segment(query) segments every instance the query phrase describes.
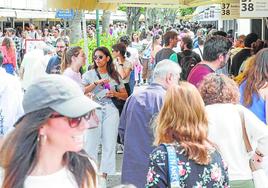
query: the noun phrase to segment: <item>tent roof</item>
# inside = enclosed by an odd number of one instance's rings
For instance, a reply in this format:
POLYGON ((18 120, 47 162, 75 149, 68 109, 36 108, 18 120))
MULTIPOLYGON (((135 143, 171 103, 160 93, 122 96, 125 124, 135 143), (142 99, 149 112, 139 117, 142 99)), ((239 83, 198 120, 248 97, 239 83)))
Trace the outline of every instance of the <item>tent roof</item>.
POLYGON ((116 10, 117 8, 117 4, 109 3, 102 3, 96 2, 99 0, 56 0, 58 1, 52 0, 47 0, 47 6, 48 8, 63 9, 71 9, 90 10, 100 9, 107 10, 116 10))
POLYGON ((147 7, 168 8, 190 7, 195 7, 205 5, 218 4, 222 2, 231 2, 238 1, 239 3, 239 0, 145 0, 92 0, 56 0, 58 1, 52 0, 47 0, 47 7, 51 8, 72 9, 93 10, 97 9, 110 10, 116 10, 118 5, 122 5, 132 7, 147 7))

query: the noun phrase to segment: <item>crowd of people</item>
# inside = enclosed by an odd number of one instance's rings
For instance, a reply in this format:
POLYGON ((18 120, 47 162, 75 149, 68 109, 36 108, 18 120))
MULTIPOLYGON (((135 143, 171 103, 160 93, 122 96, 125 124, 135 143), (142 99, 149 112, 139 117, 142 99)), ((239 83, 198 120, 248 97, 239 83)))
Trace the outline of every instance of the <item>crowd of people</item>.
MULTIPOLYGON (((123 158, 121 182, 126 187, 176 187, 191 188, 195 187, 232 188, 266 188, 268 184, 268 106, 266 102, 268 98, 268 42, 259 39, 258 35, 254 33, 234 37, 231 32, 226 33, 209 27, 205 28, 200 25, 187 23, 178 26, 162 27, 157 24, 148 28, 143 27, 137 32, 133 32, 131 36, 118 35, 117 26, 110 25, 109 34, 118 36, 118 42, 110 47, 111 51, 105 46, 97 47, 92 53, 92 61, 89 70, 83 71, 83 67, 88 63, 84 50, 78 46, 69 46, 69 41, 62 37, 47 38, 47 42, 55 46, 55 50, 45 47, 26 53, 18 64, 19 51, 16 45, 16 39, 8 32, 14 33, 13 29, 7 29, 0 48, 0 148, 0 165, 2 169, 1 183, 3 188, 24 187, 68 187, 73 188, 106 187, 107 177, 116 173, 116 150, 118 144, 123 145, 123 158), (139 85, 144 86, 136 91, 139 85)), ((41 35, 33 30, 29 30, 28 35, 34 38, 41 35)))

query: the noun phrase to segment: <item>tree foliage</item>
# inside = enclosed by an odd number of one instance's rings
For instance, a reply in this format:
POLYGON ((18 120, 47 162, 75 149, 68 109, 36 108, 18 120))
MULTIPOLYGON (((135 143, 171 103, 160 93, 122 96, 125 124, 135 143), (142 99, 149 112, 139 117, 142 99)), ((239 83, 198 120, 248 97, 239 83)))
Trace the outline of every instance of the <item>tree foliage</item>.
POLYGON ((159 8, 148 8, 146 11, 146 20, 148 25, 152 25, 156 23, 158 23, 162 25, 167 25, 174 24, 178 11, 177 9, 159 8))
MULTIPOLYGON (((109 35, 105 34, 101 34, 100 37, 100 46, 104 46, 108 48, 110 51, 110 53, 112 49, 111 49, 113 45, 117 43, 118 39, 119 38, 109 35)), ((88 57, 88 64, 91 65, 92 65, 93 61, 92 59, 92 55, 93 51, 97 48, 97 44, 96 39, 95 37, 91 38, 88 38, 88 48, 89 52, 88 57)), ((84 49, 84 39, 82 39, 76 43, 75 43, 70 46, 79 46, 84 49)), ((83 68, 85 72, 85 67, 83 67, 83 68)))
POLYGON ((191 7, 187 8, 180 8, 179 11, 181 16, 189 15, 194 14, 192 13, 196 10, 195 9, 194 7, 191 7))

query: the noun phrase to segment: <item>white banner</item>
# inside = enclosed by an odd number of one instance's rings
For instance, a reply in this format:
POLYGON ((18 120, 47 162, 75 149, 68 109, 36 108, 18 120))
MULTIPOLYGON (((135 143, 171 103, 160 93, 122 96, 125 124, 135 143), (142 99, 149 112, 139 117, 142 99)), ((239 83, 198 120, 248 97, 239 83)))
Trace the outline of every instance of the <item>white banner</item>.
POLYGON ((266 0, 240 0, 240 16, 243 17, 253 18, 258 17, 268 17, 268 1, 266 0))

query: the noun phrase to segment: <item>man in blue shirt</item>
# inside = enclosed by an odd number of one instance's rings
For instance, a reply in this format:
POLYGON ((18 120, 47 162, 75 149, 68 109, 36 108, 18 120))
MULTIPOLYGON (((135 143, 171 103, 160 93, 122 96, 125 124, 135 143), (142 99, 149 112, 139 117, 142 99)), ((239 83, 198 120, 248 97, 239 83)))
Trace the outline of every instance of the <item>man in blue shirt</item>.
POLYGON ((121 140, 124 145, 124 151, 122 171, 122 178, 121 180, 123 184, 133 184, 137 187, 144 187, 146 182, 146 175, 148 170, 149 160, 149 155, 154 148, 153 143, 154 138, 152 125, 157 114, 162 106, 166 90, 179 82, 181 70, 180 66, 175 62, 166 59, 159 62, 154 69, 153 74, 153 82, 145 89, 131 95, 127 100, 120 118, 119 133, 121 140))
POLYGON ((63 39, 62 38, 58 38, 56 42, 56 55, 52 56, 49 61, 46 69, 46 73, 51 74, 60 74, 61 66, 61 59, 64 52, 66 48, 67 48, 65 43, 63 39))

